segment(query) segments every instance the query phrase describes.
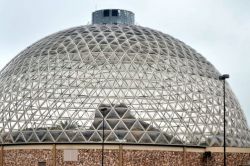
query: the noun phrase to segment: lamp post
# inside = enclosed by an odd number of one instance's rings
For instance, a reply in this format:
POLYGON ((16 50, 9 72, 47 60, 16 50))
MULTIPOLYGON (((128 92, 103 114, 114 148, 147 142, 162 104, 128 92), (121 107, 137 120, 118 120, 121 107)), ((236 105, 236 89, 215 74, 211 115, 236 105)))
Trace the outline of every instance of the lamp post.
POLYGON ((100 110, 102 114, 102 160, 101 165, 104 166, 104 138, 105 140, 104 133, 104 123, 105 113, 107 110, 107 108, 101 108, 100 110))
POLYGON ((223 82, 223 101, 224 115, 223 120, 224 118, 224 166, 226 166, 226 113, 225 98, 225 92, 226 94, 225 89, 225 81, 228 77, 229 79, 229 74, 224 74, 220 76, 219 75, 219 80, 222 80, 223 82))

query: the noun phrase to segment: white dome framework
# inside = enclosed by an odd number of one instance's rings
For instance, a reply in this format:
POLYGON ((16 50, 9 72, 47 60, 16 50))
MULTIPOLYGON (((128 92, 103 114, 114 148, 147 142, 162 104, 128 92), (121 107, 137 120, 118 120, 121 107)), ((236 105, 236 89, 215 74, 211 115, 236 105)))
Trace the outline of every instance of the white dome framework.
MULTIPOLYGON (((202 56, 184 43, 170 36, 151 29, 133 25, 108 25, 95 24, 73 28, 59 32, 44 38, 27 48, 11 61, 0 73, 0 114, 1 118, 0 125, 1 132, 0 139, 2 144, 57 143, 102 143, 102 119, 104 115, 105 143, 123 142, 133 144, 193 145, 198 146, 223 146, 223 95, 222 82, 218 81, 219 74, 215 68, 202 56), (101 109, 105 109, 105 114, 101 109)), ((227 146, 247 147, 250 143, 247 123, 239 104, 227 84, 226 94, 227 122, 227 146)))

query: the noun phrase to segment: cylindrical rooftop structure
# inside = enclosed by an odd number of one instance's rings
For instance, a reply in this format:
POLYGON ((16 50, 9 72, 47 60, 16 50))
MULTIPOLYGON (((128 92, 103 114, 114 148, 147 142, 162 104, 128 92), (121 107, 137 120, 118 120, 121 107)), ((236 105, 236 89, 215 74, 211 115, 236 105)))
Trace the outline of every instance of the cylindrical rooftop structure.
POLYGON ((118 9, 105 9, 101 10, 98 10, 92 13, 92 24, 121 24, 130 25, 134 25, 134 13, 130 11, 118 9))

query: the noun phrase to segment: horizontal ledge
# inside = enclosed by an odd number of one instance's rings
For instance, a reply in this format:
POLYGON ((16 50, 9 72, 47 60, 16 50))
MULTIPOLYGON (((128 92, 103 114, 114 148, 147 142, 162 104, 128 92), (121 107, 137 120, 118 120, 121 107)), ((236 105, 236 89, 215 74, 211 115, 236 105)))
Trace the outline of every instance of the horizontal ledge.
MULTIPOLYGON (((211 147, 191 146, 185 146, 165 145, 157 145, 137 144, 110 144, 105 143, 104 149, 109 150, 119 150, 120 146, 122 146, 122 149, 127 150, 135 150, 152 151, 156 150, 161 151, 175 151, 184 152, 182 151, 190 152, 194 152, 203 153, 206 151, 210 151, 213 153, 223 153, 223 147, 211 147)), ((102 144, 86 143, 84 144, 28 144, 2 145, 4 150, 15 150, 28 149, 32 149, 43 150, 41 149, 47 150, 45 149, 52 150, 54 145, 55 147, 56 145, 56 149, 60 150, 69 149, 102 149, 102 144)), ((231 153, 250 153, 250 148, 226 147, 226 152, 231 153)))
MULTIPOLYGON (((126 145, 135 146, 150 146, 167 147, 183 147, 181 148, 185 147, 200 148, 207 148, 204 146, 186 145, 170 144, 145 144, 129 143, 122 143, 116 142, 118 143, 104 143, 105 147, 107 145, 119 145, 128 146, 126 145)), ((97 145, 101 146, 102 144, 101 142, 97 143, 93 142, 91 143, 25 143, 27 144, 23 143, 7 144, 0 144, 0 146, 8 147, 11 146, 19 146, 24 145, 22 146, 27 146, 34 145, 32 146, 39 145, 43 145, 41 146, 48 145, 78 145, 78 146, 81 145, 97 145)))
MULTIPOLYGON (((234 147, 226 147, 226 152, 229 153, 250 153, 250 148, 246 148, 234 147)), ((206 150, 207 151, 222 153, 224 152, 224 148, 222 147, 207 147, 206 150)))

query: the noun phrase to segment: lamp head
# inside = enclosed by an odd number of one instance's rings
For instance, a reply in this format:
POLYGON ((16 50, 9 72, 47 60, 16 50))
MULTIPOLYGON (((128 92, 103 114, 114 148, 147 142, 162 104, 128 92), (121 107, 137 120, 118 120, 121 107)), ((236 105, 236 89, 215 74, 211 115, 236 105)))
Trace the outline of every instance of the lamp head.
POLYGON ((101 108, 100 111, 103 112, 109 110, 106 108, 101 108))
POLYGON ((224 80, 228 78, 229 78, 229 74, 224 74, 220 76, 219 75, 219 80, 224 80))

